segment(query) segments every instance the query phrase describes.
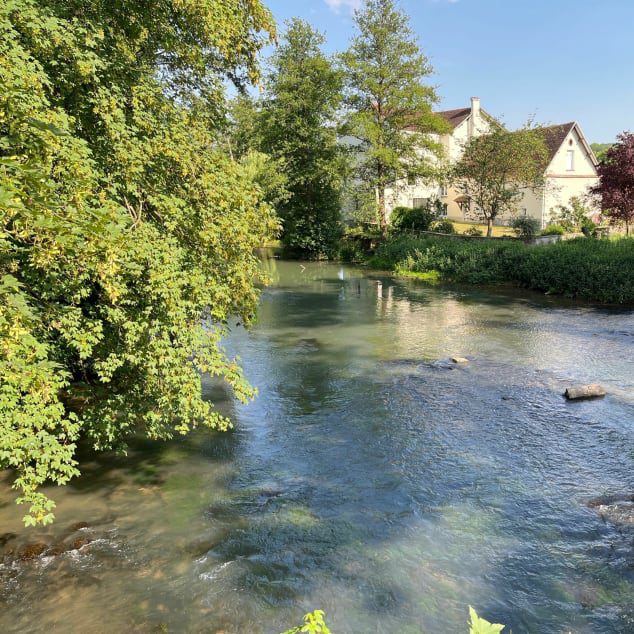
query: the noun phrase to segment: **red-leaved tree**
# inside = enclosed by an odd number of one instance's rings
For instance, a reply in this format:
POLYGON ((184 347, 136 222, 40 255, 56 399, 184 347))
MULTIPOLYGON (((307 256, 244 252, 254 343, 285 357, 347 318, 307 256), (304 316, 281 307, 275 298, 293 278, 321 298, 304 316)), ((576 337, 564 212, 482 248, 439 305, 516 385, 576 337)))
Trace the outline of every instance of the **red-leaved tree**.
POLYGON ((625 222, 626 232, 630 236, 630 228, 634 220, 634 133, 624 132, 617 136, 617 142, 606 153, 598 166, 599 184, 592 189, 593 193, 600 197, 603 211, 609 216, 611 222, 625 222))

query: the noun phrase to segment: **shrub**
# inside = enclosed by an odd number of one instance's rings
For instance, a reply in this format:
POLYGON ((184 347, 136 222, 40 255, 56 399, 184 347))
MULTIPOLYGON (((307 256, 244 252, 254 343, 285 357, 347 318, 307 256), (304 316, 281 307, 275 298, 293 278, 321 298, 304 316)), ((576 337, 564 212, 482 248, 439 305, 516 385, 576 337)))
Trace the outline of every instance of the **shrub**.
POLYGON ((584 217, 581 223, 580 229, 583 234, 588 237, 595 236, 596 234, 597 224, 587 217, 584 217))
POLYGON ((436 218, 436 213, 429 205, 415 208, 401 207, 397 207, 392 211, 391 218, 392 228, 396 231, 425 231, 429 230, 431 224, 436 218))
POLYGON ((484 234, 483 230, 478 227, 474 225, 468 229, 464 232, 464 235, 476 237, 481 236, 485 235, 484 234))
POLYGON ((541 231, 541 235, 547 236, 548 235, 563 235, 566 233, 566 229, 562 226, 557 224, 550 224, 541 231))
POLYGON ((436 273, 439 280, 479 284, 507 282, 534 290, 605 303, 634 305, 634 277, 631 273, 634 268, 634 240, 591 240, 580 238, 548 245, 532 246, 517 241, 501 241, 456 239, 428 236, 417 238, 410 236, 399 236, 382 244, 371 262, 372 266, 414 273, 436 273))
POLYGON ((591 211, 580 197, 572 196, 569 201, 568 206, 562 205, 555 207, 552 211, 552 220, 551 224, 556 224, 562 226, 568 232, 583 231, 585 221, 592 222, 588 217, 591 211))
POLYGON ((512 219, 511 226, 519 238, 532 238, 536 236, 540 228, 540 222, 534 218, 526 216, 517 216, 512 219))
POLYGON ((339 259, 345 262, 359 262, 363 260, 366 254, 365 250, 364 250, 362 241, 358 239, 344 239, 339 242, 338 257, 339 259))
POLYGON ((455 228, 453 224, 450 220, 446 219, 440 219, 435 221, 431 224, 430 229, 435 232, 447 234, 452 234, 456 233, 455 228))

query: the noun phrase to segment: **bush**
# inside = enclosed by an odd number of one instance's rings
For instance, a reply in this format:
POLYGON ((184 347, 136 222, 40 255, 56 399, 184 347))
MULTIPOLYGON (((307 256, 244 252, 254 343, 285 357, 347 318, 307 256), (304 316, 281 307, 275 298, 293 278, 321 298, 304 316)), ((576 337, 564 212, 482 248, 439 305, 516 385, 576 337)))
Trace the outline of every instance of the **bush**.
POLYGON ((427 231, 432 223, 436 218, 436 213, 429 205, 415 208, 401 207, 397 207, 392 211, 391 218, 391 222, 393 230, 398 231, 427 231))
POLYGON ((536 236, 540 228, 540 222, 534 218, 526 216, 515 216, 511 222, 511 226, 519 238, 532 238, 536 236))
POLYGON ((450 220, 446 219, 440 219, 433 222, 430 227, 430 230, 436 232, 446 234, 452 234, 456 233, 455 228, 453 224, 450 220))
POLYGON ((480 237, 484 235, 484 232, 478 227, 474 225, 464 232, 464 235, 476 237, 480 237))
POLYGON ((339 242, 338 259, 339 259, 345 262, 360 262, 365 258, 366 252, 363 246, 363 241, 356 239, 344 239, 339 242))
POLYGON ((587 217, 582 220, 580 228, 582 233, 587 237, 595 236, 596 234, 597 224, 587 217))
POLYGON ((591 211, 584 203, 581 198, 574 196, 570 198, 568 206, 560 205, 552 210, 551 224, 556 224, 561 226, 568 232, 584 231, 586 221, 594 224, 588 217, 591 211))
POLYGON ((541 235, 545 236, 550 235, 563 235, 566 233, 566 229, 562 226, 557 224, 550 224, 541 231, 541 235))
POLYGON ((440 280, 465 283, 484 284, 505 282, 540 291, 604 303, 634 305, 634 243, 632 239, 612 240, 591 240, 580 238, 548 245, 533 246, 514 241, 474 240, 427 236, 423 237, 401 236, 383 243, 371 262, 373 266, 405 272, 424 273, 435 273, 440 280))

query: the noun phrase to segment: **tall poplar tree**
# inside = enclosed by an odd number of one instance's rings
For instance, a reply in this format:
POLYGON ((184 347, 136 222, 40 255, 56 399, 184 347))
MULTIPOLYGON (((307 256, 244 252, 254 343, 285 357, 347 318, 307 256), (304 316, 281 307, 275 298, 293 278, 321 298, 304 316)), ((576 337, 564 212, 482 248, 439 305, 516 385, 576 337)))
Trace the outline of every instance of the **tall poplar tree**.
POLYGON ((284 164, 288 197, 275 206, 282 221, 282 242, 289 250, 312 257, 331 253, 341 230, 341 198, 342 176, 345 169, 344 153, 337 141, 336 118, 342 99, 342 77, 331 61, 321 50, 325 37, 301 19, 295 18, 289 21, 281 44, 271 59, 271 69, 266 82, 266 90, 261 109, 261 150, 284 164))
POLYGON ((358 32, 342 59, 346 73, 347 103, 349 108, 348 133, 359 141, 358 154, 355 169, 357 179, 367 190, 376 192, 378 219, 383 233, 387 226, 386 190, 406 178, 426 178, 434 173, 434 156, 441 156, 441 145, 429 134, 444 132, 447 128, 446 121, 432 113, 432 106, 439 100, 434 89, 423 82, 433 73, 428 61, 421 52, 409 22, 409 17, 400 11, 393 0, 368 0, 363 8, 357 11, 354 17, 358 32))

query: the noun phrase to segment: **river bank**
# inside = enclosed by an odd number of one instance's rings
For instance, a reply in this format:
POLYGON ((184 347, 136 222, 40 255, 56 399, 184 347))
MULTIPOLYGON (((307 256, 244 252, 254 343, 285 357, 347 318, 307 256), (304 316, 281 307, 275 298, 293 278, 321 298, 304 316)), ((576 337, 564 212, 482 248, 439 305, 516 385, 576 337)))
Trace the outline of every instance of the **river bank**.
POLYGON ((368 266, 418 278, 428 282, 439 281, 479 285, 507 284, 544 293, 609 305, 634 306, 634 239, 602 240, 582 238, 546 245, 531 246, 518 242, 492 241, 434 237, 417 237, 402 235, 393 237, 379 244, 375 253, 364 253, 364 259, 368 266))

